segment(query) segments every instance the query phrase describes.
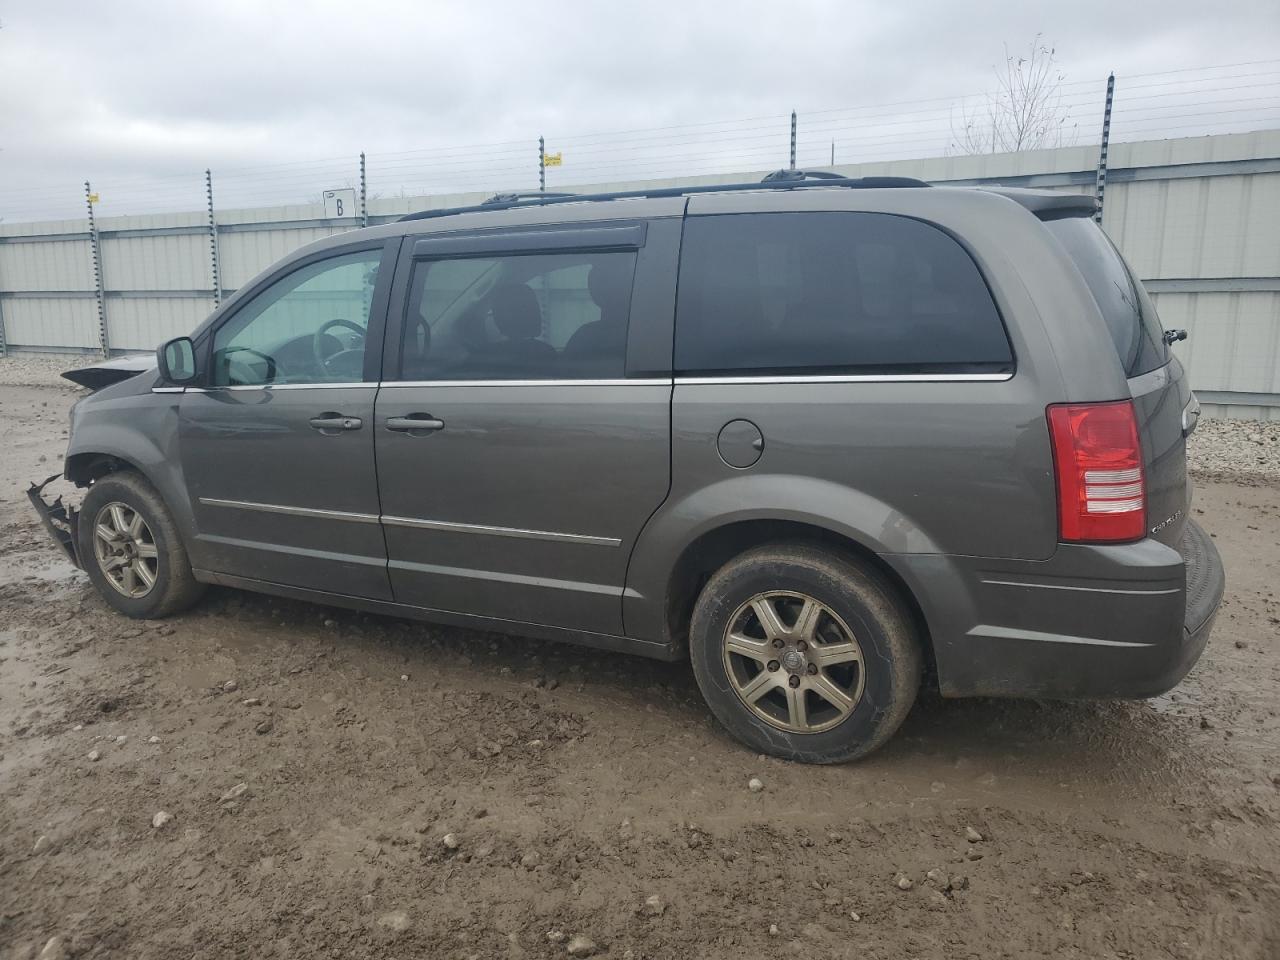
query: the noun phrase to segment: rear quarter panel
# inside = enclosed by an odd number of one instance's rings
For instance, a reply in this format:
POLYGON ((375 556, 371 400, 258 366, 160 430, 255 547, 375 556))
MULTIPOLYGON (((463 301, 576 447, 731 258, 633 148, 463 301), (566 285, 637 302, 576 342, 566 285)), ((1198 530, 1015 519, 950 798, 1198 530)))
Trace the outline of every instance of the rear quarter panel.
POLYGON ((1127 385, 1118 371, 1099 370, 1095 348, 1111 350, 1106 334, 1079 322, 1091 305, 1087 289, 1064 275, 1058 253, 1038 220, 1013 200, 977 191, 933 189, 799 191, 777 194, 695 196, 690 199, 689 215, 843 209, 896 214, 926 221, 957 238, 981 269, 1003 318, 1015 355, 1015 374, 1003 382, 730 383, 676 378, 672 409, 673 491, 641 536, 633 557, 625 613, 629 634, 659 638, 665 629, 662 607, 674 561, 703 531, 747 519, 805 520, 839 533, 881 555, 957 555, 1044 561, 1057 550, 1056 497, 1045 411, 1049 402, 1127 397, 1127 385), (727 465, 717 453, 716 435, 728 421, 750 419, 765 435, 761 460, 743 471, 727 465), (1048 328, 1065 323, 1077 328, 1076 338, 1051 336, 1048 328), (1065 361, 1085 366, 1069 383, 1061 371, 1065 361))

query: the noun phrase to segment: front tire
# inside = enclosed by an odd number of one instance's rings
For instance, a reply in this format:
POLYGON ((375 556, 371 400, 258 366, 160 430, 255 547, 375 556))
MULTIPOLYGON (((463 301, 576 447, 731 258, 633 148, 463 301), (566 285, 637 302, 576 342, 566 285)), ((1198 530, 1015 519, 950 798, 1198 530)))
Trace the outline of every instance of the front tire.
POLYGON ((714 715, 736 737, 756 750, 787 759, 816 763, 844 762, 864 756, 885 743, 902 723, 916 698, 922 671, 921 645, 909 611, 896 590, 878 571, 838 554, 806 544, 761 546, 736 557, 714 574, 697 599, 690 626, 691 659, 697 682, 714 715))
POLYGON ((195 580, 178 528, 158 492, 140 475, 130 472, 116 472, 99 479, 90 488, 81 507, 77 529, 79 555, 84 569, 107 604, 130 617, 140 619, 159 619, 192 606, 204 591, 204 585, 195 580))

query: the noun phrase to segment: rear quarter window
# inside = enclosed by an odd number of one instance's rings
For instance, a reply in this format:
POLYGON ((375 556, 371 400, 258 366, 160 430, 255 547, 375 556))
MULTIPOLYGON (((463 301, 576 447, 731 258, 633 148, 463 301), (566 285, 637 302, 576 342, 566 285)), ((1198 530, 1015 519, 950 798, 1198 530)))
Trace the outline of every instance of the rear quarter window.
POLYGON ((1104 317, 1117 353, 1127 377, 1134 377, 1161 367, 1169 361, 1169 350, 1163 339, 1163 330, 1154 306, 1145 290, 1108 237, 1090 217, 1070 217, 1045 222, 1045 226, 1077 267, 1104 317))
POLYGON ((975 262, 953 237, 923 222, 885 214, 831 212, 718 215, 688 218, 684 228, 678 291, 675 366, 681 373, 842 372, 1004 372, 1012 369, 1013 355, 999 314, 975 262))
POLYGON ((787 372, 859 372, 1010 371, 1014 358, 994 301, 970 254, 942 230, 901 216, 855 212, 820 212, 816 214, 750 214, 693 216, 685 221, 676 314, 676 370, 688 374, 787 372))

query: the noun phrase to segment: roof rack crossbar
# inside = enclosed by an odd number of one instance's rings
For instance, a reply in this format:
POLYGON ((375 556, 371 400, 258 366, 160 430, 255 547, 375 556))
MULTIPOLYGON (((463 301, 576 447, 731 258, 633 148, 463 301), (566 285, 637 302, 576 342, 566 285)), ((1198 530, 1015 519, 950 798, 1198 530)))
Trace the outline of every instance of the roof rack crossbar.
POLYGON ((490 206, 498 204, 510 204, 522 201, 533 201, 548 198, 564 198, 577 196, 574 193, 565 192, 527 191, 529 192, 510 192, 496 194, 481 202, 481 206, 490 206))
POLYGON ((913 178, 899 177, 874 177, 852 178, 835 178, 771 180, 760 182, 656 188, 588 194, 548 194, 542 193, 519 195, 521 199, 504 200, 505 195, 498 195, 479 205, 419 211, 402 216, 399 221, 427 219, 472 212, 490 212, 518 207, 541 206, 572 202, 588 202, 631 199, 651 199, 713 193, 770 190, 787 190, 813 188, 877 189, 884 188, 927 188, 930 184, 913 178))
POLYGON ((807 179, 824 180, 839 180, 850 179, 842 175, 830 171, 812 170, 803 170, 783 168, 773 171, 762 178, 761 183, 770 183, 782 181, 786 182, 803 181, 807 179))

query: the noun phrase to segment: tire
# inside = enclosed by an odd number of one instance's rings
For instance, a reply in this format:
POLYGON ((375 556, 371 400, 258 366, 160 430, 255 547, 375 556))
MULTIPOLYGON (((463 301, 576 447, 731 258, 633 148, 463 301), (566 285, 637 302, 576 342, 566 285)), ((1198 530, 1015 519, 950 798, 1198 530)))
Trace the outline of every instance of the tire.
POLYGON ((922 677, 922 648, 911 614, 895 588, 876 571, 848 557, 810 545, 781 545, 754 548, 730 561, 712 576, 695 603, 690 628, 691 659, 696 680, 713 714, 731 734, 754 749, 781 758, 812 763, 837 763, 861 758, 884 744, 897 730, 913 705, 922 677))
POLYGON ((195 580, 178 528, 158 492, 140 474, 125 471, 108 474, 91 485, 81 507, 77 528, 78 548, 82 566, 105 601, 121 613, 136 619, 159 619, 190 607, 203 593, 204 585, 195 580), (95 531, 99 523, 116 537, 113 541, 95 531), (148 574, 153 578, 149 586, 146 581, 148 574))

